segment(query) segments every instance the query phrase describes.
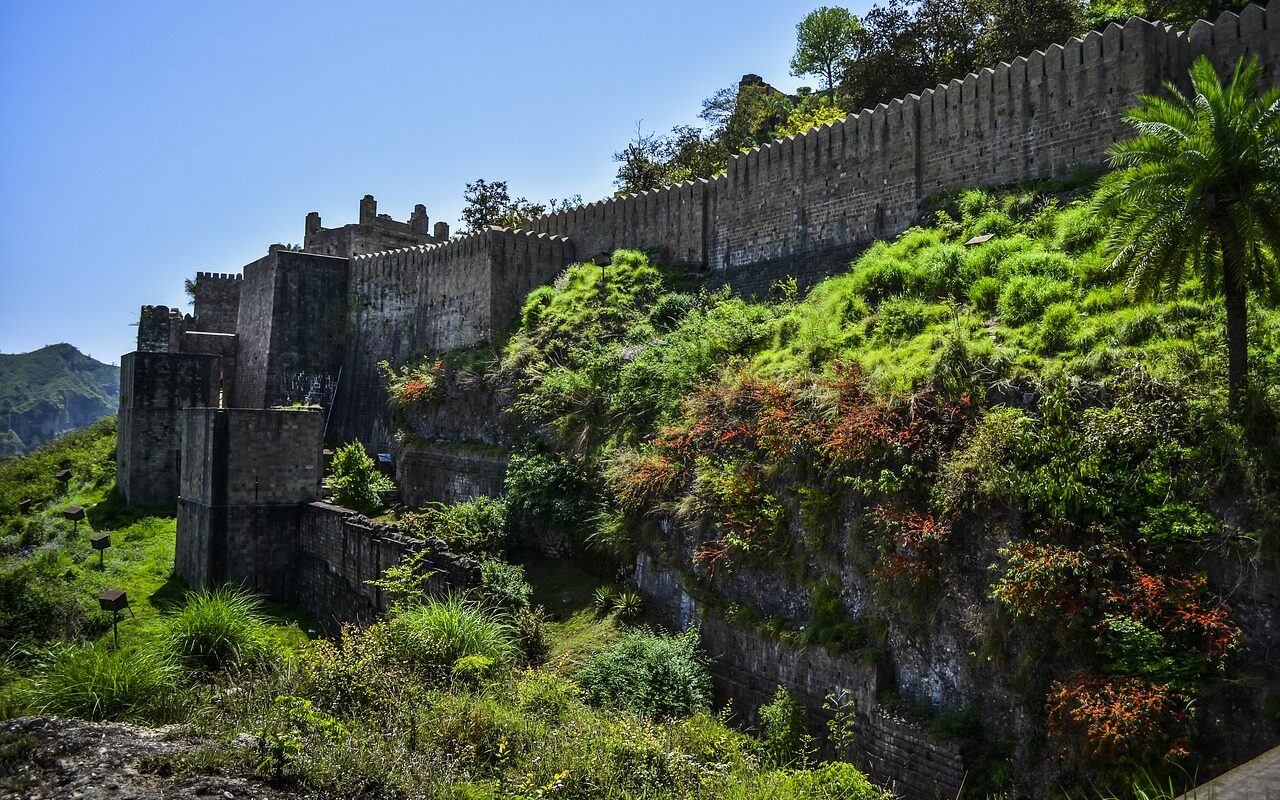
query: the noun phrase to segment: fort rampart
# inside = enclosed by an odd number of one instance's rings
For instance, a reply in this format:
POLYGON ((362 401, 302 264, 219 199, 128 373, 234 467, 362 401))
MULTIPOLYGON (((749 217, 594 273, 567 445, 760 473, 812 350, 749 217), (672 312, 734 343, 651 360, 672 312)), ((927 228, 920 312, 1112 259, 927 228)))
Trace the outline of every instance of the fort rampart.
POLYGON ((1280 75, 1280 10, 1249 6, 1239 15, 1224 13, 1216 23, 1198 22, 1187 32, 1137 18, 969 75, 733 157, 723 175, 597 202, 542 217, 529 224, 533 230, 568 237, 584 255, 626 247, 655 251, 668 262, 695 264, 713 272, 713 282, 728 282, 741 292, 760 291, 775 278, 799 272, 811 280, 842 266, 870 241, 903 232, 916 219, 922 200, 941 190, 1010 184, 1033 179, 1066 177, 1078 170, 1103 166, 1108 146, 1131 133, 1123 117, 1142 94, 1156 93, 1166 80, 1181 84, 1194 57, 1206 53, 1224 74, 1241 56, 1256 55, 1263 61, 1268 86, 1280 75))

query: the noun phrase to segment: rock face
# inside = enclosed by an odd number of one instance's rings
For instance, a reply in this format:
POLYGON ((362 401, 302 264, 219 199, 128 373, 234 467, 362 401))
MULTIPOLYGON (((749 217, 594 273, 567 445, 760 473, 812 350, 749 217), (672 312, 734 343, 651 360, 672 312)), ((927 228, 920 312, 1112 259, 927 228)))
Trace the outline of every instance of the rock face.
POLYGON ((119 400, 119 368, 99 362, 79 352, 74 346, 63 343, 22 354, 0 354, 0 458, 24 454, 60 434, 86 426, 103 417, 114 413, 119 400))
POLYGON ((303 796, 269 787, 255 776, 193 775, 180 776, 165 775, 164 763, 200 746, 200 740, 181 736, 174 728, 150 729, 131 725, 29 716, 0 724, 0 741, 4 754, 0 761, 0 797, 39 800, 57 798, 165 800, 172 798, 201 798, 273 800, 303 796))

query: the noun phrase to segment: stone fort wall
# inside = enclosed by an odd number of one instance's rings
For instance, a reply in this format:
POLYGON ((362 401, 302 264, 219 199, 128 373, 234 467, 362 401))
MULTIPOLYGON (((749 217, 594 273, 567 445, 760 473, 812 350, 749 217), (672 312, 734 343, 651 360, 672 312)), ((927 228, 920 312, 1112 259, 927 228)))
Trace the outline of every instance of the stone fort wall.
POLYGON ((655 251, 666 261, 700 265, 713 271, 713 281, 732 283, 737 291, 757 292, 775 278, 798 272, 811 281, 840 267, 872 240, 900 233, 913 223, 922 200, 936 191, 1067 176, 1079 169, 1102 166, 1108 146, 1132 133, 1122 118, 1141 94, 1158 92, 1163 81, 1183 82, 1192 59, 1205 52, 1225 74, 1241 55, 1257 54, 1264 64, 1266 85, 1274 85, 1280 72, 1280 10, 1249 6, 1239 16, 1226 12, 1214 23, 1199 21, 1188 32, 1136 18, 1002 64, 733 157, 721 176, 594 203, 539 218, 531 223, 532 230, 569 237, 584 255, 626 247, 655 251))
POLYGON ((428 245, 351 258, 346 353, 334 411, 333 430, 342 438, 359 440, 382 451, 389 448, 392 432, 388 429, 386 396, 377 364, 385 359, 395 365, 427 353, 438 353, 469 347, 493 339, 517 315, 527 293, 550 280, 575 259, 575 245, 561 237, 495 228, 439 245, 428 245))

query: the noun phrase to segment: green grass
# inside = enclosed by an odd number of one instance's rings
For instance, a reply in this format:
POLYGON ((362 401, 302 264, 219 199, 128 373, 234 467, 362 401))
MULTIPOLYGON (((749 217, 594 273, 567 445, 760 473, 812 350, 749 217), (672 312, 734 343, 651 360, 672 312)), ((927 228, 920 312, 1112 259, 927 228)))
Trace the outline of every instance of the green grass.
MULTIPOLYGON (((169 617, 184 618, 187 586, 173 574, 176 519, 152 510, 126 507, 115 490, 115 419, 111 418, 57 439, 29 455, 0 465, 0 653, 8 654, 0 676, 0 693, 12 696, 24 692, 24 679, 51 663, 42 653, 53 646, 65 663, 64 678, 70 682, 76 671, 93 666, 108 675, 115 662, 104 655, 95 662, 87 653, 111 647, 111 616, 98 608, 97 597, 107 588, 125 589, 132 613, 123 613, 118 626, 121 645, 133 652, 161 652, 170 634, 169 617), (64 490, 52 476, 64 459, 71 461, 72 478, 64 490), (111 542, 101 561, 89 541, 94 533, 108 533, 111 542), (63 518, 62 511, 71 504, 86 508, 86 518, 77 525, 63 518), (32 514, 18 514, 18 501, 33 498, 32 514), (77 659, 68 660, 80 645, 87 647, 77 659)), ((268 651, 294 650, 308 640, 306 631, 318 628, 314 620, 275 605, 261 610, 268 625, 260 632, 268 651)))
POLYGON ((246 664, 252 664, 266 659, 271 653, 266 621, 258 598, 241 590, 221 588, 188 593, 180 607, 164 620, 164 647, 189 669, 211 673, 246 664))
POLYGON ((166 722, 181 718, 184 714, 181 695, 183 674, 177 662, 159 649, 143 647, 124 647, 117 649, 103 645, 86 645, 55 648, 39 664, 29 681, 18 688, 18 703, 32 714, 70 716, 91 720, 166 722))
POLYGON ((527 578, 533 587, 532 604, 544 606, 548 614, 547 637, 549 647, 548 666, 563 672, 573 671, 575 666, 618 641, 623 633, 623 628, 614 614, 601 613, 595 602, 595 591, 608 584, 569 561, 532 556, 522 561, 527 578))

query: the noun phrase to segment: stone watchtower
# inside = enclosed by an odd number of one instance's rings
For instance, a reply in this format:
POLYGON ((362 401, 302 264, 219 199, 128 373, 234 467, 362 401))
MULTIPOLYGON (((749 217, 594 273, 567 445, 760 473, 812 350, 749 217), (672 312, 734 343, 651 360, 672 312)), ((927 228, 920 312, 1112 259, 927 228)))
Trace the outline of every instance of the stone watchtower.
POLYGON ((416 204, 407 222, 400 222, 385 214, 377 214, 377 200, 371 195, 364 195, 359 204, 359 222, 336 228, 323 228, 319 212, 308 213, 305 224, 304 252, 346 258, 371 253, 426 244, 437 244, 449 240, 449 226, 439 221, 432 232, 425 204, 416 204))

